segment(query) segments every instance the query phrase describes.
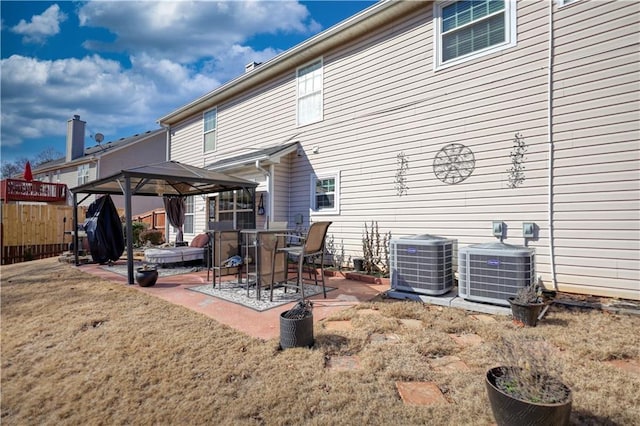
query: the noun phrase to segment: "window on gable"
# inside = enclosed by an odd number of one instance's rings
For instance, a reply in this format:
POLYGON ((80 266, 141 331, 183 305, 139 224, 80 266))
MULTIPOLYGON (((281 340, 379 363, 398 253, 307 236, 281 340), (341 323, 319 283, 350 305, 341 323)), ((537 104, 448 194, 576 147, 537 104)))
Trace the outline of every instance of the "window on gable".
POLYGON ((89 179, 89 164, 83 164, 78 166, 77 171, 77 184, 80 185, 87 183, 88 183, 89 179))
POLYGON ((311 176, 311 187, 312 201, 311 199, 312 210, 317 213, 328 213, 335 214, 339 213, 339 202, 340 184, 339 173, 335 172, 331 173, 325 173, 311 176))
POLYGON ((434 39, 436 55, 435 69, 462 62, 466 60, 507 48, 515 45, 516 37, 515 1, 509 0, 464 0, 466 1, 445 2, 437 3, 435 7, 435 21, 436 35, 434 39))
POLYGON ((318 59, 312 63, 297 69, 297 117, 298 125, 304 125, 323 120, 323 66, 322 59, 318 59))
POLYGON ((206 111, 203 116, 204 125, 203 129, 204 147, 204 152, 208 152, 216 150, 217 128, 217 109, 211 109, 213 110, 206 111))

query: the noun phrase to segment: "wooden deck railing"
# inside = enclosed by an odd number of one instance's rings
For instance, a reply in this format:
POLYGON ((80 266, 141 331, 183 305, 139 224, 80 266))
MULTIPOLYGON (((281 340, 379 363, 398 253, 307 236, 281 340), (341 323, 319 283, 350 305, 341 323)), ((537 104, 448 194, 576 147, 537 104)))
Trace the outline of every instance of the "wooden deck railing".
POLYGON ((28 181, 13 179, 5 179, 1 181, 0 192, 0 197, 4 202, 13 201, 32 201, 53 203, 58 202, 65 202, 67 198, 67 185, 63 184, 43 182, 39 181, 28 181))

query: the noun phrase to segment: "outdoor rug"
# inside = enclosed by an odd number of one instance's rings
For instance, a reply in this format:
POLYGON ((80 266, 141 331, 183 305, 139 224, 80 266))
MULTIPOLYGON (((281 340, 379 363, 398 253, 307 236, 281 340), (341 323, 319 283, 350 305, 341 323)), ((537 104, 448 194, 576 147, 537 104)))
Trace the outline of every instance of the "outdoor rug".
MULTIPOLYGON (((274 288, 273 297, 273 302, 269 301, 270 292, 269 288, 263 288, 261 292, 261 296, 260 300, 257 299, 255 286, 249 288, 249 296, 247 296, 246 284, 241 284, 236 281, 228 281, 221 284, 216 284, 215 290, 211 283, 195 287, 188 288, 188 290, 194 291, 218 298, 250 308, 257 311, 265 311, 282 305, 300 300, 300 294, 293 289, 289 288, 285 294, 283 286, 274 288)), ((322 286, 304 284, 305 297, 309 297, 322 293, 322 286)), ((335 288, 326 286, 326 292, 335 290, 335 288)))
MULTIPOLYGON (((163 277, 183 274, 201 271, 207 269, 202 266, 174 265, 165 267, 161 266, 157 266, 158 276, 163 277)), ((102 265, 100 267, 105 270, 127 277, 127 264, 102 265)), ((145 264, 142 262, 134 262, 134 276, 137 268, 141 267, 145 264)))

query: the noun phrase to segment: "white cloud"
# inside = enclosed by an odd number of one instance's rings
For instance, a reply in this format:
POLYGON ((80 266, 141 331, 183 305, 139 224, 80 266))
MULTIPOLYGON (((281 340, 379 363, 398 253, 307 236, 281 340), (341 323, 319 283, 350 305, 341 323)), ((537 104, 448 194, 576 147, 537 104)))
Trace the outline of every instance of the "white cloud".
POLYGON ((11 31, 17 34, 23 35, 23 42, 38 43, 42 42, 48 37, 58 34, 60 31, 60 23, 67 19, 67 15, 61 12, 58 5, 54 4, 48 8, 40 15, 36 15, 32 16, 31 21, 20 20, 18 24, 11 28, 11 31))
POLYGON ((158 61, 145 57, 132 60, 132 69, 125 69, 116 61, 105 59, 95 55, 79 59, 42 60, 16 55, 0 60, 2 93, 2 145, 10 146, 19 144, 25 139, 54 134, 65 135, 66 121, 75 114, 79 114, 91 129, 112 134, 125 127, 147 124, 147 129, 155 128, 157 118, 221 84, 218 80, 196 72, 188 67, 166 60, 158 61))
MULTIPOLYGON (((209 1, 181 2, 159 1, 94 1, 82 4, 77 10, 80 25, 89 28, 104 28, 115 36, 113 42, 93 40, 84 41, 83 46, 96 54, 83 57, 49 60, 13 55, 0 61, 2 94, 1 103, 2 117, 1 138, 3 146, 16 146, 33 138, 51 137, 52 141, 64 141, 67 120, 78 113, 92 132, 124 136, 122 129, 135 127, 144 130, 155 128, 157 119, 214 89, 225 82, 240 75, 249 61, 265 62, 281 52, 273 47, 252 47, 249 41, 254 41, 262 34, 309 34, 320 29, 318 23, 312 20, 306 7, 294 1, 244 1, 209 1), (119 52, 129 59, 130 65, 100 56, 97 52, 119 52)), ((31 40, 41 40, 60 31, 60 23, 67 18, 57 5, 52 5, 42 15, 34 16, 29 23, 23 20, 11 30, 31 40)))
POLYGON ((127 52, 134 55, 143 53, 149 56, 167 58, 180 63, 191 63, 203 59, 216 58, 224 54, 233 46, 242 44, 257 34, 294 33, 308 34, 319 29, 319 25, 311 19, 306 7, 294 1, 232 1, 212 2, 208 1, 184 2, 90 2, 80 8, 78 14, 81 26, 108 28, 117 37, 113 43, 90 40, 84 43, 85 48, 94 50, 127 52))

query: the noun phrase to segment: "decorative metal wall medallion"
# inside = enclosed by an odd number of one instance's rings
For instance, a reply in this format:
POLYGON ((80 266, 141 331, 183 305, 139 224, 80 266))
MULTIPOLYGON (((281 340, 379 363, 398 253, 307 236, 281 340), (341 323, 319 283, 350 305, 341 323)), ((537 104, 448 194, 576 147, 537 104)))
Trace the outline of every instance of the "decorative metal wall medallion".
POLYGON ((443 147, 436 155, 433 164, 434 173, 438 179, 447 184, 456 184, 461 182, 468 178, 472 173, 475 167, 475 159, 472 151, 467 147, 461 144, 453 143, 443 147))

